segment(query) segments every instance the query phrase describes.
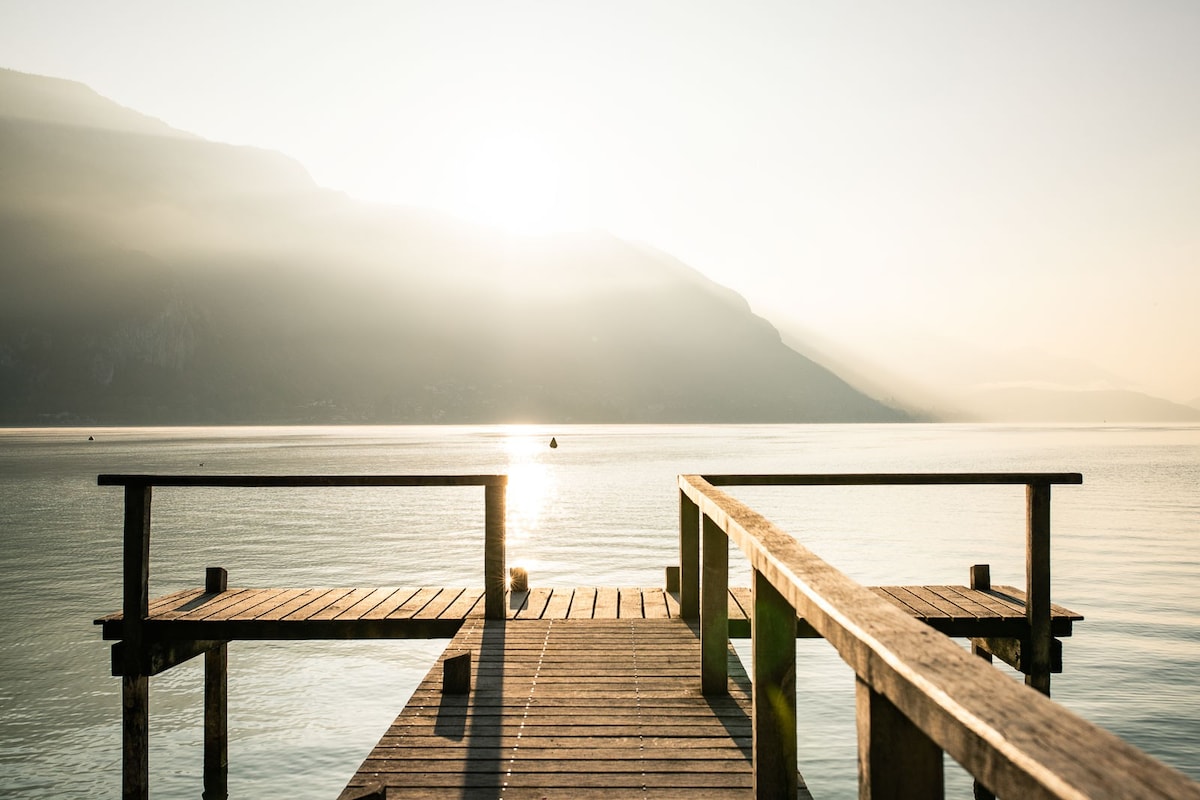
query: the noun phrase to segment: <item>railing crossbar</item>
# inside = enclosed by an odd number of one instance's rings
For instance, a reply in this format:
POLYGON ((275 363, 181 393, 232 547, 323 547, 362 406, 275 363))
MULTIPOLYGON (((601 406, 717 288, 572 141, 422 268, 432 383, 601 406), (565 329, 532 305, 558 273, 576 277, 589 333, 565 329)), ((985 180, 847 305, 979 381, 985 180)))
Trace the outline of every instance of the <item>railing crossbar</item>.
POLYGON ((1007 473, 869 473, 765 474, 724 474, 699 476, 713 486, 861 486, 1014 485, 1049 484, 1082 484, 1081 473, 1007 473))
POLYGON ((244 488, 360 487, 437 486, 507 486, 508 475, 499 474, 455 475, 197 475, 100 474, 97 480, 99 486, 209 487, 244 488))

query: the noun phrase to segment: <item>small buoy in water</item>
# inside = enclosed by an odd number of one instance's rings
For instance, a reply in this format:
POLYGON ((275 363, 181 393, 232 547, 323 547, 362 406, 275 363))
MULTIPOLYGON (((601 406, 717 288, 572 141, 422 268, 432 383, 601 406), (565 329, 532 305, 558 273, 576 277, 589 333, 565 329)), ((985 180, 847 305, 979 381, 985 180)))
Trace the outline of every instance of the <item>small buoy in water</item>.
POLYGON ((552 437, 549 444, 550 448, 557 448, 558 446, 558 442, 557 444, 556 438, 552 437))
POLYGON ((94 437, 90 435, 89 434, 88 441, 94 441, 94 437))

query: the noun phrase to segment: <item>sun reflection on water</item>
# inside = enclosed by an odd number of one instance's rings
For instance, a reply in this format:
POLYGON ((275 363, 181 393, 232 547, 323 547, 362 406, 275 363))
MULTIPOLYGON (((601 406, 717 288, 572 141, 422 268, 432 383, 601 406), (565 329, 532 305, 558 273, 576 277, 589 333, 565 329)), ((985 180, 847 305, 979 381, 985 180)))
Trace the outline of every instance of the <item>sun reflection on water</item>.
POLYGON ((553 466, 545 462, 550 452, 548 444, 549 439, 538 432, 518 428, 511 431, 505 441, 505 451, 508 457, 507 518, 507 538, 510 546, 529 542, 537 536, 546 511, 557 491, 557 481, 553 466))

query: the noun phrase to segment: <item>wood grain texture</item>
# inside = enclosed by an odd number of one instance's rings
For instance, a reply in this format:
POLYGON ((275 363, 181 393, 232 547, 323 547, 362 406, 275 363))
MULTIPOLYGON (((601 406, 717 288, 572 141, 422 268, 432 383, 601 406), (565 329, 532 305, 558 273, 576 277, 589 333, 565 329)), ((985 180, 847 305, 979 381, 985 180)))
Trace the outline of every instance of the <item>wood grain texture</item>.
POLYGON ((479 619, 468 620, 449 646, 448 653, 470 652, 476 666, 474 686, 468 697, 440 694, 441 663, 433 669, 348 784, 347 793, 379 782, 389 798, 534 797, 609 798, 752 797, 749 681, 733 650, 728 651, 729 694, 706 699, 699 692, 700 647, 695 634, 682 620, 637 618, 518 620, 500 623, 479 619))

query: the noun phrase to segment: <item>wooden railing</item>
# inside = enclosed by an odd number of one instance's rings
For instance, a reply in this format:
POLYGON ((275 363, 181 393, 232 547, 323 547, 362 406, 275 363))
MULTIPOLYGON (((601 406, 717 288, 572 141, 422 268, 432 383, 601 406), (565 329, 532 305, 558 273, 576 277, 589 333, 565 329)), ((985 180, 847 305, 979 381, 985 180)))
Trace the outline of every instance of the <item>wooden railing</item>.
POLYGON ((727 629, 728 539, 738 545, 752 568, 753 732, 754 785, 756 798, 796 798, 797 783, 795 639, 798 614, 830 643, 855 673, 860 798, 938 798, 944 796, 942 754, 948 753, 990 791, 1007 798, 1084 798, 1095 797, 1200 798, 1200 785, 1008 677, 835 569, 754 510, 720 489, 718 485, 888 485, 1022 484, 1027 487, 1027 578, 1029 627, 1049 625, 1049 513, 1051 484, 1082 482, 1079 474, 1043 474, 680 476, 681 613, 700 619, 702 688, 707 694, 727 691, 727 629))
MULTIPOLYGON (((363 476, 226 476, 101 474, 98 485, 125 487, 123 565, 122 639, 113 668, 122 675, 123 798, 148 798, 148 724, 149 676, 160 669, 205 653, 205 800, 227 797, 226 783, 227 773, 227 645, 223 642, 193 642, 173 646, 168 650, 147 647, 144 624, 149 612, 151 501, 154 487, 294 488, 315 487, 426 487, 485 486, 484 535, 485 618, 505 620, 507 580, 505 547, 507 475, 363 476)), ((225 574, 223 569, 209 569, 206 581, 206 591, 224 591, 225 574)))

